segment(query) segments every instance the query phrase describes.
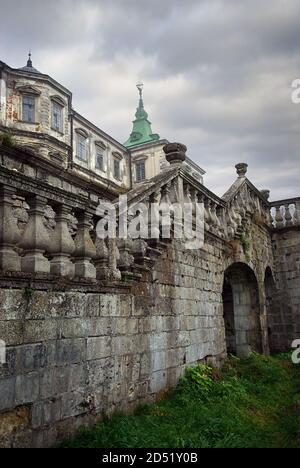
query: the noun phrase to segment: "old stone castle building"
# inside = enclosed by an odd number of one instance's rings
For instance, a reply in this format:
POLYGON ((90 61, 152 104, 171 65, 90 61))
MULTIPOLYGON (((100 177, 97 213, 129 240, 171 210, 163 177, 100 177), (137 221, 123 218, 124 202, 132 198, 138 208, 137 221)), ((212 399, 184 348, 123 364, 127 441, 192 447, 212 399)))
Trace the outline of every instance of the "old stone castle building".
MULTIPOLYGON (((221 199, 202 184, 204 171, 187 157, 186 146, 162 140, 153 132, 143 102, 141 85, 139 103, 131 135, 124 146, 73 110, 72 93, 47 75, 37 71, 29 58, 26 68, 14 69, 0 61, 0 356, 5 346, 5 363, 0 364, 0 445, 4 447, 21 446, 40 447, 53 445, 83 425, 92 424, 99 416, 118 410, 130 410, 141 402, 152 401, 177 382, 187 366, 203 361, 219 366, 230 352, 242 357, 253 351, 268 353, 290 349, 292 341, 300 335, 300 198, 269 202, 269 191, 259 191, 247 177, 247 164, 237 164, 237 179, 221 199), (96 227, 101 215, 97 210, 100 199, 115 202, 120 194, 126 194, 130 208, 142 201, 146 206, 155 201, 166 204, 194 202, 204 203, 205 231, 204 247, 187 251, 184 240, 164 238, 161 226, 159 238, 137 239, 100 239, 96 234, 96 227)), ((171 231, 175 230, 174 219, 170 217, 171 231)))

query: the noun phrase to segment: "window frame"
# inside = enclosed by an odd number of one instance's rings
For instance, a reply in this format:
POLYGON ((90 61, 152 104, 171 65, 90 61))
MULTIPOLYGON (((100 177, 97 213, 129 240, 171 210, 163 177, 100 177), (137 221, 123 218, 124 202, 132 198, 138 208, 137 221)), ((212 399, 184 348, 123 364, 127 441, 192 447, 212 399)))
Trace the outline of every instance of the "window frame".
POLYGON ((104 151, 101 147, 97 146, 96 145, 95 163, 95 169, 96 169, 102 172, 105 172, 104 163, 104 151), (99 159, 97 158, 101 158, 102 162, 100 166, 98 163, 99 159))
POLYGON ((88 164, 88 156, 89 158, 88 151, 88 136, 86 132, 84 131, 79 130, 75 130, 76 136, 76 158, 80 161, 86 164, 88 164), (80 146, 80 142, 79 139, 81 139, 81 144, 84 140, 84 157, 82 156, 78 150, 80 146))
POLYGON ((121 160, 118 158, 114 157, 113 160, 113 175, 115 179, 120 181, 121 179, 121 160), (118 170, 116 174, 116 171, 116 167, 118 167, 118 170), (118 166, 115 165, 117 164, 118 166))
POLYGON ((36 109, 37 105, 36 104, 36 100, 37 96, 35 94, 27 92, 22 94, 21 110, 22 112, 22 122, 31 124, 35 124, 36 122, 36 109), (25 118, 24 109, 25 104, 24 103, 25 99, 30 99, 32 100, 34 104, 33 109, 33 120, 27 119, 25 118))
POLYGON ((135 163, 136 181, 137 182, 139 183, 145 181, 146 179, 146 164, 145 160, 139 160, 141 161, 136 161, 135 163), (138 166, 142 166, 143 168, 143 177, 140 178, 139 175, 138 166))
POLYGON ((63 127, 64 129, 64 108, 65 106, 63 102, 59 99, 59 100, 55 98, 51 98, 51 128, 52 130, 62 134, 64 134, 63 127), (59 108, 60 112, 60 126, 58 127, 57 128, 54 124, 54 109, 56 105, 59 108))
POLYGON ((106 148, 105 144, 101 141, 96 141, 95 144, 95 169, 102 172, 106 172, 105 157, 105 152, 107 148, 106 148), (98 164, 98 157, 100 157, 100 155, 102 159, 102 163, 101 168, 98 164))

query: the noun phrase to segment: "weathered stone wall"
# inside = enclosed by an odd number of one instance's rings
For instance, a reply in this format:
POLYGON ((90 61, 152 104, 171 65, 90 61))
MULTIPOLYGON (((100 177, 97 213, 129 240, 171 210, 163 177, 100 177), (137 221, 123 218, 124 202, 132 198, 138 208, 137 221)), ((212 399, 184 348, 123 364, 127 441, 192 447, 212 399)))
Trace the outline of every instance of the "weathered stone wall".
MULTIPOLYGON (((275 274, 267 201, 240 177, 226 199, 219 199, 177 166, 130 193, 129 203, 159 198, 165 201, 195 199, 204 202, 205 243, 203 249, 187 250, 183 242, 161 238, 157 240, 100 241, 94 235, 96 204, 102 194, 87 184, 83 187, 75 177, 65 173, 61 176, 49 164, 36 167, 25 152, 1 151, 3 166, 0 174, 2 222, 0 227, 2 262, 0 277, 0 338, 7 344, 7 364, 0 367, 0 446, 49 446, 74 433, 80 425, 92 423, 103 414, 118 410, 129 410, 141 402, 152 401, 176 383, 186 367, 202 359, 218 366, 227 355, 223 311, 223 285, 228 281, 231 288, 226 300, 226 306, 233 318, 237 354, 247 355, 253 350, 268 352, 268 316, 275 314, 265 276, 275 274), (50 240, 54 224, 59 238, 75 234, 76 250, 69 250, 69 243, 51 248, 50 240), (54 261, 57 254, 67 260, 58 270, 54 261), (26 243, 14 239, 18 224, 21 239, 29 233, 26 243), (32 264, 25 263, 33 251, 32 264), (37 234, 30 232, 30 221, 37 234)), ((287 286, 284 290, 297 319, 299 274, 299 231, 294 230, 295 238, 283 237, 291 231, 283 229, 274 241, 277 259, 278 279, 276 293, 281 301, 283 282, 280 275, 285 274, 287 286)), ((282 323, 287 327, 288 313, 282 323)), ((114 193, 107 192, 108 200, 114 193)), ((183 147, 175 144, 171 148, 183 147)))
POLYGON ((272 312, 269 316, 269 324, 271 335, 271 345, 274 351, 290 350, 292 341, 300 337, 300 243, 299 226, 286 229, 274 231, 273 238, 277 290, 273 295, 272 306, 272 312))
POLYGON ((0 428, 1 446, 43 446, 52 445, 73 432, 82 424, 93 422, 102 413, 109 413, 118 409, 129 410, 140 402, 151 401, 176 383, 186 366, 205 358, 217 365, 226 356, 221 293, 223 279, 222 250, 209 244, 201 254, 184 251, 179 243, 175 249, 170 245, 157 262, 153 273, 145 271, 142 281, 126 291, 94 294, 76 291, 54 292, 30 289, 1 289, 0 335, 7 343, 7 365, 0 368, 0 428))

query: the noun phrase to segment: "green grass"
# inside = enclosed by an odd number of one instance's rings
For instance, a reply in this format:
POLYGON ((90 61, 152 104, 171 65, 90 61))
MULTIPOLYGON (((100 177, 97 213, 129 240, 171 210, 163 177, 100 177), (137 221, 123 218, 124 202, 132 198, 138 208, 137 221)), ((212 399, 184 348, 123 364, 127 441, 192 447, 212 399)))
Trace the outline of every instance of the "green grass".
POLYGON ((253 354, 249 359, 243 360, 231 357, 220 372, 202 364, 187 370, 186 375, 181 381, 177 388, 156 404, 141 407, 132 415, 115 414, 111 419, 104 420, 91 429, 83 429, 77 438, 63 443, 61 447, 110 448, 239 448, 247 447, 266 448, 300 448, 300 366, 293 365, 288 354, 270 358, 253 354))

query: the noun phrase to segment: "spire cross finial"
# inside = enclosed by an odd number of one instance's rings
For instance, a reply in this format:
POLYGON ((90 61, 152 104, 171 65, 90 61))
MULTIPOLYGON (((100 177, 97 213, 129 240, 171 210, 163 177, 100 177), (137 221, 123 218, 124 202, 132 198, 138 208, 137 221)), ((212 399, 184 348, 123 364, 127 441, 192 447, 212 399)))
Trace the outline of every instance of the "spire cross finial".
POLYGON ((141 100, 142 98, 144 84, 141 82, 136 85, 136 86, 139 91, 140 97, 141 100))
POLYGON ((27 66, 28 67, 32 67, 32 62, 31 57, 32 53, 31 55, 31 49, 29 49, 28 57, 27 66))

